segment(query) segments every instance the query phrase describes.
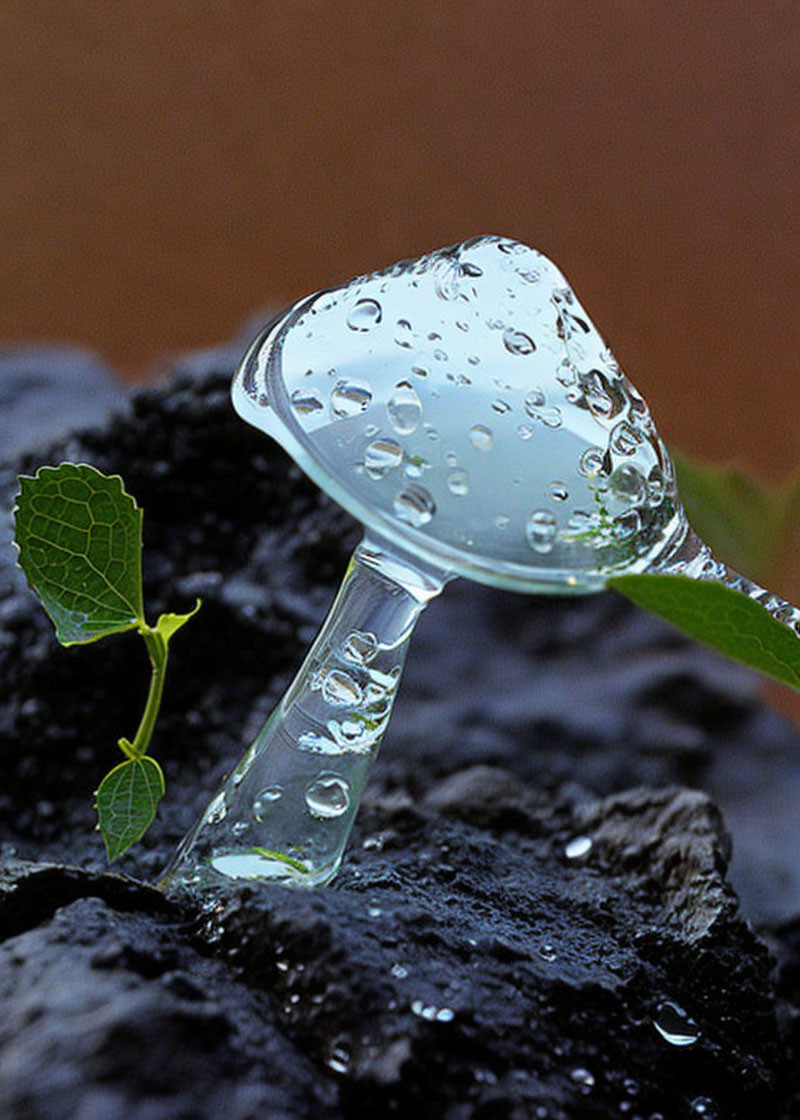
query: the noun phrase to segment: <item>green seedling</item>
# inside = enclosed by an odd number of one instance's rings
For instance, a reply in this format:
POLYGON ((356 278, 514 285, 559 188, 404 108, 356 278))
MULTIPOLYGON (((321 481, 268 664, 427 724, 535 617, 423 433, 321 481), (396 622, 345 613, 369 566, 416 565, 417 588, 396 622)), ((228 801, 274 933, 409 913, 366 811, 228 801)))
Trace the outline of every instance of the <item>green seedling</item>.
POLYGON ((145 642, 152 672, 148 695, 139 726, 132 740, 122 737, 117 743, 125 759, 104 776, 96 793, 97 822, 111 862, 141 838, 153 820, 165 787, 161 766, 148 752, 161 702, 171 637, 199 610, 200 602, 188 614, 163 613, 152 627, 145 621, 142 590, 142 511, 117 476, 106 476, 90 465, 63 463, 55 467, 41 467, 34 476, 21 476, 15 511, 15 539, 21 568, 53 623, 58 641, 65 646, 90 643, 110 635, 136 629, 145 642))

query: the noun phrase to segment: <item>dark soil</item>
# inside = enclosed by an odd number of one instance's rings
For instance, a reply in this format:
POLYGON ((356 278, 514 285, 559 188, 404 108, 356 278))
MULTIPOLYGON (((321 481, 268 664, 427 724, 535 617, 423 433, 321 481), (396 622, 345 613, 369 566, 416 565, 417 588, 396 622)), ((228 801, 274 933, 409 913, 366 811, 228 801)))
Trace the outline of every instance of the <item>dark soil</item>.
MULTIPOLYGON (((570 601, 514 596, 456 581, 428 609, 415 636, 395 714, 354 830, 346 865, 333 886, 311 892, 244 885, 222 898, 165 897, 149 885, 285 688, 326 612, 358 534, 357 527, 316 490, 267 438, 245 427, 229 406, 230 352, 208 355, 155 389, 140 391, 103 426, 21 454, 0 467, 0 507, 11 509, 17 472, 69 458, 120 473, 145 510, 145 578, 148 613, 189 609, 199 594, 204 608, 175 642, 164 706, 153 749, 166 770, 167 794, 148 836, 107 872, 90 794, 115 759, 115 739, 135 729, 149 676, 141 641, 130 634, 65 651, 15 567, 7 522, 0 523, 0 839, 4 861, 0 878, 0 1116, 14 1120, 328 1120, 395 1117, 418 1120, 785 1119, 800 1115, 796 1054, 800 1043, 800 736, 759 701, 754 679, 611 595, 570 601), (580 857, 569 844, 580 836, 593 842, 580 857)), ((47 413, 50 388, 43 378, 35 408, 47 413)), ((24 405, 11 393, 6 404, 25 423, 24 405)))

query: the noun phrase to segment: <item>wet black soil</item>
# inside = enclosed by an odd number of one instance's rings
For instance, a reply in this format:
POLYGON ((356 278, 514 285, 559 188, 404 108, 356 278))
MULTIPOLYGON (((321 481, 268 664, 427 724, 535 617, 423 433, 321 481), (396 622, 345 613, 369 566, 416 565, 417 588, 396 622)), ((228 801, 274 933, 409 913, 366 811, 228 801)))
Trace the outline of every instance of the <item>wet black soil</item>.
MULTIPOLYGON (((0 523, 0 994, 0 1116, 15 1120, 256 1120, 412 1117, 416 1120, 575 1120, 594 1117, 685 1120, 797 1116, 800 973, 800 735, 759 700, 754 679, 610 594, 570 601, 514 596, 456 581, 429 608, 418 627, 395 713, 357 821, 345 867, 332 887, 311 892, 243 886, 221 899, 164 896, 149 885, 291 679, 331 600, 359 531, 266 438, 244 426, 229 406, 230 350, 196 359, 158 388, 138 392, 100 427, 16 454, 0 468, 0 508, 10 510, 17 472, 69 458, 120 473, 145 510, 145 582, 148 613, 189 609, 199 594, 204 608, 174 643, 165 703, 153 746, 166 772, 167 792, 152 830, 108 873, 90 794, 115 759, 115 739, 136 727, 147 684, 146 656, 132 634, 65 651, 14 564, 7 521, 0 523)), ((52 414, 47 378, 42 379, 33 414, 52 414)), ((19 395, 7 394, 5 408, 27 423, 19 395)))

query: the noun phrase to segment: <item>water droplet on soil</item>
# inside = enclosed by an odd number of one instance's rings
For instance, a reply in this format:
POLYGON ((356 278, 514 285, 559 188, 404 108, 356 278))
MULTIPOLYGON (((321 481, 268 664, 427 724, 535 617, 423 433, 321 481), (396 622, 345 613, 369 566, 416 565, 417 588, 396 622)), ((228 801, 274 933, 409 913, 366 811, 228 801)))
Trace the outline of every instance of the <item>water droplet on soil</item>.
POLYGON ((577 836, 566 844, 564 851, 565 857, 570 860, 579 860, 584 858, 591 850, 593 845, 592 838, 585 836, 577 836))
POLYGON ((652 1021, 655 1028, 664 1040, 676 1047, 684 1047, 689 1046, 697 1042, 700 1033, 689 1015, 678 1005, 670 1001, 661 1002, 652 1021))

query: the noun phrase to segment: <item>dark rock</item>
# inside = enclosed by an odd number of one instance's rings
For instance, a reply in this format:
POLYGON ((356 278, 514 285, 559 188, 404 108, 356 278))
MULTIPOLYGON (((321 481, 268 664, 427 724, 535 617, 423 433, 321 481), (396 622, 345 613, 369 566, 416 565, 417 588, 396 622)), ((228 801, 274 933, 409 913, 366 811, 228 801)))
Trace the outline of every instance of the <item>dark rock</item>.
MULTIPOLYGON (((30 926, 4 938, 0 951, 0 990, 4 1011, 0 1028, 0 1116, 54 1120, 169 1120, 181 1116, 227 1117, 231 1120, 250 1120, 255 1117, 335 1116, 333 1091, 316 1077, 314 1066, 287 1040, 268 1001, 251 986, 233 976, 229 967, 192 943, 181 913, 140 886, 121 902, 120 889, 112 877, 62 869, 47 878, 57 895, 73 894, 68 904, 55 899, 46 920, 38 909, 30 914, 30 926)), ((21 884, 38 876, 24 867, 19 873, 21 884)), ((8 897, 0 902, 4 920, 8 897)))
POLYGON ((16 472, 70 456, 120 474, 145 510, 145 583, 148 614, 189 608, 200 593, 204 609, 176 641, 154 748, 167 773, 167 795, 146 840, 118 862, 131 878, 91 872, 104 866, 90 794, 115 759, 115 740, 136 726, 147 683, 146 659, 134 635, 63 651, 6 550, 0 561, 0 843, 30 864, 10 863, 0 884, 2 1027, 0 1115, 16 1118, 317 1117, 516 1118, 791 1116, 793 1091, 784 1073, 797 1049, 800 876, 794 833, 781 846, 768 842, 769 830, 787 826, 800 771, 797 733, 758 701, 753 679, 613 596, 559 602, 497 593, 459 581, 429 608, 418 626, 396 712, 358 819, 346 866, 333 888, 312 892, 242 888, 201 910, 191 898, 170 901, 146 887, 287 685, 331 600, 359 531, 269 441, 237 420, 227 402, 228 369, 203 368, 133 396, 126 417, 0 467, 2 507, 11 508, 16 472), (770 945, 780 961, 776 1001, 766 950, 744 921, 727 875, 729 844, 717 803, 736 842, 733 873, 751 917, 771 921, 770 945))

